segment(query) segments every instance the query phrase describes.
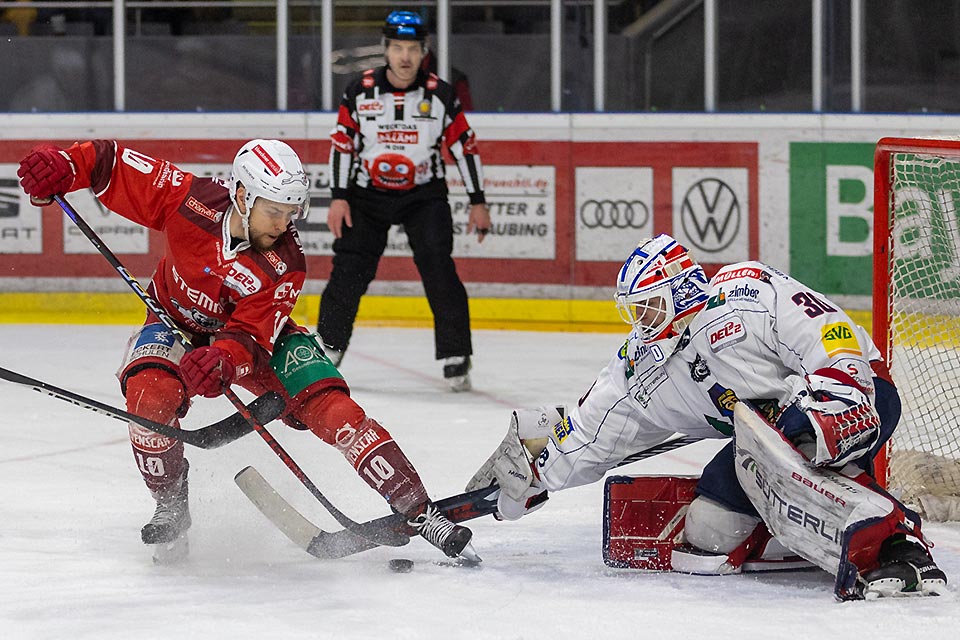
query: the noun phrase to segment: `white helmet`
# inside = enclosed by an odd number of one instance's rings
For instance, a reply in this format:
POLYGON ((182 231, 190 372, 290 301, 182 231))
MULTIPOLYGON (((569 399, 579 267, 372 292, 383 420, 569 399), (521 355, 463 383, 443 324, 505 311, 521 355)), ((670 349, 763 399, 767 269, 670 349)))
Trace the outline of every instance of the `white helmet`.
POLYGON ((634 327, 639 337, 650 349, 656 363, 661 365, 671 355, 684 331, 708 300, 708 281, 703 270, 693 259, 685 248, 668 235, 662 234, 652 239, 644 239, 627 259, 619 273, 615 298, 622 318, 634 327))
POLYGON ((248 142, 239 150, 233 162, 229 188, 231 199, 235 203, 238 184, 242 184, 246 191, 244 199, 247 213, 243 216, 246 228, 246 219, 257 197, 261 197, 274 202, 297 205, 298 209, 295 218, 305 217, 309 206, 309 182, 299 157, 290 146, 279 140, 256 139, 248 142))

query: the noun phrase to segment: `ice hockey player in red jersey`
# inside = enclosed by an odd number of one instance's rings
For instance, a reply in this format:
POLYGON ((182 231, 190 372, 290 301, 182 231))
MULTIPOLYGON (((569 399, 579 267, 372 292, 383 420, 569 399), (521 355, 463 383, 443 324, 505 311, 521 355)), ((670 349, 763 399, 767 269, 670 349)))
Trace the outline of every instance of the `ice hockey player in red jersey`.
MULTIPOLYGON (((164 234, 166 248, 147 290, 193 342, 187 351, 152 313, 130 339, 118 377, 129 411, 154 421, 175 425, 186 415, 192 396, 217 397, 227 385, 237 384, 257 395, 273 390, 288 400, 284 421, 294 428, 309 430, 342 453, 363 480, 380 493, 426 539, 451 557, 474 556, 470 529, 450 523, 432 504, 417 472, 386 429, 351 399, 347 383, 323 352, 318 337, 289 318, 306 279, 305 259, 293 221, 306 214, 309 204, 309 182, 298 155, 282 141, 257 139, 246 142, 235 157, 229 182, 186 173, 166 160, 155 159, 108 139, 77 143, 65 150, 51 145, 39 145, 22 160, 18 171, 23 189, 37 206, 51 203, 52 196, 89 187, 105 206, 128 219, 164 234)), ((157 505, 153 518, 141 529, 142 542, 154 546, 157 561, 180 559, 187 554, 186 533, 191 523, 184 444, 131 424, 129 430, 135 461, 157 505)))
POLYGON ((488 486, 494 478, 502 488, 498 503, 501 516, 514 520, 542 505, 547 493, 597 481, 630 454, 666 441, 676 432, 700 438, 734 438, 705 467, 685 519, 684 538, 689 546, 674 552, 673 568, 700 573, 738 572, 747 557, 762 562, 797 556, 835 575, 835 594, 841 599, 944 594, 947 580, 930 555, 918 515, 880 488, 872 478, 872 460, 893 432, 900 418, 900 399, 883 359, 867 333, 829 299, 769 265, 751 261, 724 266, 710 281, 684 247, 663 233, 641 242, 618 273, 616 301, 633 331, 570 412, 553 408, 515 411, 503 442, 470 482, 468 489, 488 486))

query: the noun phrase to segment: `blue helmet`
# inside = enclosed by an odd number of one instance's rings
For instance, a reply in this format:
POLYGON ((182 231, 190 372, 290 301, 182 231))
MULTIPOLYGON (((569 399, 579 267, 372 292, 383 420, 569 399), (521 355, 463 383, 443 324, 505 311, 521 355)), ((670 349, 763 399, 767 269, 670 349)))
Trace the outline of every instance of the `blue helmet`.
POLYGON ((420 15, 416 13, 408 11, 393 11, 388 15, 382 30, 383 35, 388 39, 403 40, 425 41, 427 36, 427 30, 420 15))

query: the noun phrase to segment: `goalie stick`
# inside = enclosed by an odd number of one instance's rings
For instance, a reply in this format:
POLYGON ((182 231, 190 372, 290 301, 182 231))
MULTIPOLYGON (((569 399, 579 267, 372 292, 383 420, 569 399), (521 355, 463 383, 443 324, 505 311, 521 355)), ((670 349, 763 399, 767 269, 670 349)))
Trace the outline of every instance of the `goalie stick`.
MULTIPOLYGON (((333 559, 342 558, 380 546, 372 542, 370 532, 391 530, 403 536, 406 544, 415 532, 402 514, 395 513, 359 524, 360 531, 345 529, 333 532, 324 531, 306 518, 276 492, 255 468, 248 466, 235 475, 235 482, 256 507, 289 539, 296 545, 318 559, 333 559)), ((494 483, 488 487, 447 497, 434 503, 451 522, 458 523, 496 513, 500 488, 494 483)), ((627 456, 613 468, 652 457, 703 440, 692 436, 681 436, 627 456)))
MULTIPOLYGON (((193 348, 190 339, 165 310, 141 285, 65 198, 62 194, 53 195, 54 200, 147 307, 176 337, 187 351, 193 348)), ((359 525, 333 505, 312 481, 292 457, 254 415, 251 414, 229 385, 224 385, 222 390, 224 395, 284 464, 341 525, 350 530, 357 530, 359 525)), ((387 529, 369 535, 357 533, 380 545, 397 546, 404 544, 409 540, 387 529)))
MULTIPOLYGON (((81 395, 7 369, 0 366, 0 378, 16 384, 24 385, 48 396, 63 400, 80 407, 126 422, 132 422, 161 435, 182 441, 187 444, 204 449, 214 449, 229 443, 253 431, 252 425, 238 412, 218 422, 193 430, 178 429, 172 426, 152 421, 81 395)), ((269 422, 277 418, 283 412, 285 405, 283 398, 277 392, 267 392, 246 406, 247 410, 263 422, 269 422)))

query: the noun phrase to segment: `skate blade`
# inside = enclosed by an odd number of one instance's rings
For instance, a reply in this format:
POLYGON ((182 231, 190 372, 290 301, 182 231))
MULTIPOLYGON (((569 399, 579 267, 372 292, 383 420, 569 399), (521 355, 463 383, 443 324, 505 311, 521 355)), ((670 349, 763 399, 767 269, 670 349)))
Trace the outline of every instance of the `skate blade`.
POLYGON ((156 565, 175 565, 183 562, 189 557, 189 544, 186 536, 181 536, 173 541, 166 543, 153 544, 153 563, 156 565))
POLYGON ((464 565, 469 564, 478 565, 483 561, 472 546, 472 542, 468 542, 466 546, 461 550, 459 556, 453 559, 454 562, 458 562, 464 565))
POLYGON ((478 569, 482 567, 482 561, 478 556, 476 560, 469 559, 463 556, 446 560, 435 561, 435 565, 443 567, 463 568, 470 569, 478 569))
POLYGON ((905 591, 905 584, 903 580, 892 578, 876 580, 868 584, 864 589, 863 596, 865 600, 874 600, 884 598, 909 598, 939 596, 947 593, 945 581, 933 580, 923 581, 918 589, 910 591, 905 591))

